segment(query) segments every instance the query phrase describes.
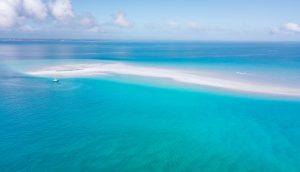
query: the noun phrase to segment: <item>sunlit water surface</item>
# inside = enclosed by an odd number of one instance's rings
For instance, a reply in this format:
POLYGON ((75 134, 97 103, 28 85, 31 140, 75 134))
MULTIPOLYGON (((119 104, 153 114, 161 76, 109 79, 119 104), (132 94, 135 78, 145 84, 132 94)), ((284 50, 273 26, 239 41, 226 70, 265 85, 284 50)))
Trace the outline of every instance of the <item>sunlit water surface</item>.
POLYGON ((300 100, 294 99, 223 92, 206 89, 197 89, 169 84, 149 84, 147 79, 126 81, 126 78, 67 78, 56 84, 47 78, 38 78, 22 74, 25 69, 81 61, 107 61, 133 63, 154 66, 166 66, 184 69, 197 69, 218 71, 233 77, 245 77, 257 79, 295 86, 300 85, 300 43, 231 43, 209 42, 179 42, 175 43, 161 42, 118 42, 82 41, 47 41, 0 41, 0 171, 200 171, 205 172, 236 171, 295 172, 300 171, 300 100), (249 72, 253 75, 239 75, 249 72))

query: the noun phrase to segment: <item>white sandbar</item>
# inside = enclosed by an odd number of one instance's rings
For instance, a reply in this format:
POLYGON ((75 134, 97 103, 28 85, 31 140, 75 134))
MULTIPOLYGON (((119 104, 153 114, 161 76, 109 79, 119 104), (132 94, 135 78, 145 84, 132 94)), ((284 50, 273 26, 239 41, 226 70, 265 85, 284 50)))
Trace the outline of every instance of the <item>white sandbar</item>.
POLYGON ((138 76, 145 77, 164 78, 171 79, 178 82, 191 84, 225 89, 237 91, 242 91, 256 93, 266 94, 287 96, 300 97, 300 89, 286 86, 282 86, 257 82, 246 82, 236 78, 232 78, 221 76, 223 75, 218 76, 210 75, 196 71, 190 71, 186 70, 174 69, 155 67, 148 67, 137 65, 128 64, 120 63, 96 63, 92 64, 80 64, 62 65, 49 67, 34 71, 30 71, 26 72, 27 74, 42 77, 60 78, 71 77, 85 77, 103 75, 111 74, 128 75, 138 76))

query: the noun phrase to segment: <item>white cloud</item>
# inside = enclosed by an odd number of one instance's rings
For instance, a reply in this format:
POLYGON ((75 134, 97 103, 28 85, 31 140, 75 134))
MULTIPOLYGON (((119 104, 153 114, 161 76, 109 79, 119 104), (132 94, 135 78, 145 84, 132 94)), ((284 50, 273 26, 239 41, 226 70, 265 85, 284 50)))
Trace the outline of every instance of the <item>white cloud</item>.
POLYGON ((116 26, 121 27, 129 27, 133 24, 131 22, 127 20, 126 15, 123 13, 119 13, 115 15, 113 20, 113 24, 116 26))
POLYGON ((56 35, 68 33, 71 31, 79 34, 90 33, 94 33, 103 32, 106 26, 109 30, 111 26, 116 26, 122 28, 130 27, 133 25, 127 18, 125 13, 118 13, 114 15, 112 20, 108 22, 101 24, 96 20, 92 14, 79 15, 74 13, 72 5, 72 0, 0 0, 0 33, 37 33, 41 34, 46 33, 53 33, 53 35, 56 35))
POLYGON ((188 21, 186 24, 187 28, 189 29, 196 30, 200 29, 200 26, 197 22, 193 21, 188 21))
POLYGON ((291 32, 300 32, 300 25, 299 25, 295 23, 288 23, 284 25, 284 29, 291 32))
POLYGON ((54 27, 51 28, 52 31, 61 32, 67 32, 71 31, 74 33, 86 32, 90 32, 94 33, 103 31, 101 26, 95 18, 90 14, 85 14, 87 15, 75 16, 73 17, 68 19, 62 20, 57 20, 55 23, 54 27))
POLYGON ((300 33, 300 25, 296 23, 290 22, 288 23, 287 23, 279 27, 275 27, 271 28, 271 33, 276 34, 282 33, 284 34, 299 33, 300 33))
POLYGON ((47 9, 45 4, 40 0, 0 0, 0 29, 10 29, 10 28, 18 26, 24 23, 24 20, 31 20, 29 19, 36 20, 42 20, 46 18, 47 16, 47 9))
POLYGON ((168 20, 167 25, 170 29, 176 29, 180 26, 179 25, 176 21, 169 21, 168 20))
POLYGON ((80 26, 81 27, 86 31, 89 32, 98 32, 102 31, 102 30, 99 24, 98 25, 98 21, 90 14, 87 14, 87 15, 79 17, 76 18, 76 21, 80 26))
POLYGON ((81 26, 90 27, 90 26, 94 26, 97 22, 93 16, 89 14, 86 16, 82 16, 84 17, 79 18, 79 22, 81 26))
POLYGON ((45 4, 40 0, 23 0, 23 9, 26 14, 27 15, 36 19, 41 20, 45 19, 47 16, 47 9, 45 4))
POLYGON ((20 1, 18 0, 1 0, 0 3, 0 29, 6 29, 15 26, 18 22, 19 16, 17 11, 19 10, 17 8, 20 3, 20 1))
MULTIPOLYGON (((81 33, 84 32, 93 32, 93 33, 102 31, 102 27, 95 18, 91 14, 81 15, 77 15, 73 12, 71 0, 0 0, 0 31, 16 32, 21 33, 33 33, 37 31, 42 32, 54 32, 63 33, 70 30, 81 33)), ((123 25, 125 26, 127 22, 123 21, 123 25)))
POLYGON ((58 20, 65 20, 74 17, 74 15, 71 2, 70 0, 54 0, 49 3, 49 9, 52 15, 58 20))

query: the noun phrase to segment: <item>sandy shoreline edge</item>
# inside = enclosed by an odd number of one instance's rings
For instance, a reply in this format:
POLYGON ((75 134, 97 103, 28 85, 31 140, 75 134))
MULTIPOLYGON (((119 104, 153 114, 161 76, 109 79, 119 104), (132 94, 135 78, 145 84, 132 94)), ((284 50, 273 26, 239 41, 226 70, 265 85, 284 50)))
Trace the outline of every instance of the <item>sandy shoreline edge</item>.
POLYGON ((43 77, 60 78, 68 78, 96 76, 112 74, 117 75, 128 75, 144 77, 161 78, 167 78, 182 83, 219 88, 230 90, 274 95, 285 96, 300 97, 300 89, 291 87, 268 84, 256 82, 247 82, 234 78, 229 78, 217 76, 212 76, 202 73, 194 71, 190 71, 177 69, 171 69, 159 67, 148 67, 137 65, 128 64, 122 63, 94 63, 88 64, 73 64, 59 65, 45 68, 33 71, 28 71, 24 73, 35 76, 43 77))

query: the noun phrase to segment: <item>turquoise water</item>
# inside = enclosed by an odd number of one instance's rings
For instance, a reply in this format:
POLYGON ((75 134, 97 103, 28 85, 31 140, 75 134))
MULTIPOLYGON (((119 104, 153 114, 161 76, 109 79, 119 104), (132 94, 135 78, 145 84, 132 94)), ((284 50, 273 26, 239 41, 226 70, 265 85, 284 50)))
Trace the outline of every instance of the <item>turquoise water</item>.
POLYGON ((72 42, 62 43, 44 42, 40 43, 30 42, 1 42, 0 47, 1 62, 0 71, 0 171, 200 171, 204 172, 225 171, 246 171, 295 172, 300 171, 300 100, 294 100, 238 94, 234 94, 159 85, 97 78, 87 78, 65 79, 57 85, 45 78, 36 78, 19 73, 8 65, 13 60, 21 64, 31 62, 35 59, 41 60, 62 59, 95 59, 119 61, 127 61, 149 65, 158 65, 167 64, 189 68, 210 67, 230 73, 236 69, 242 69, 260 74, 264 73, 276 80, 288 73, 282 80, 289 81, 291 85, 299 85, 299 78, 300 44, 283 43, 279 44, 269 43, 173 43, 138 43, 88 43, 72 42), (118 53, 119 49, 128 51, 126 55, 118 53), (253 54, 265 54, 257 57, 253 54), (188 50, 182 52, 183 47, 188 50), (102 58, 101 52, 106 55, 102 58), (180 57, 186 55, 186 59, 180 57))

